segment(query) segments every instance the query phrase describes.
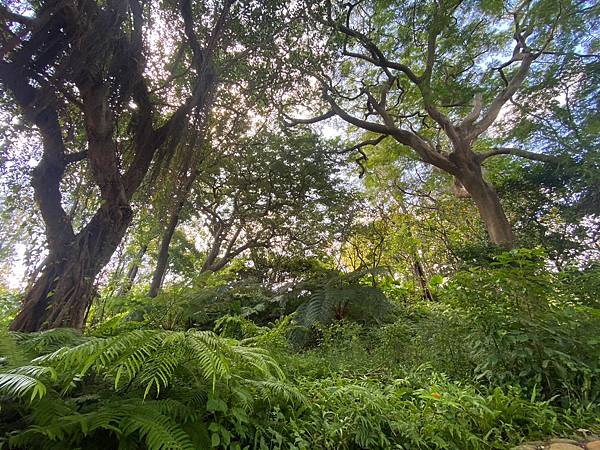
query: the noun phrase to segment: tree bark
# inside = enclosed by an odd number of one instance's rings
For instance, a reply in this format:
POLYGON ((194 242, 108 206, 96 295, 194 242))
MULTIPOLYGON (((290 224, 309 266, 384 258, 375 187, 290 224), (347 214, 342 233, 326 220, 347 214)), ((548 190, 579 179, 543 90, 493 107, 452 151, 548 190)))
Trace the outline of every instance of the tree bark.
POLYGON ((157 296, 165 277, 168 263, 169 253, 169 247, 173 236, 179 221, 181 212, 187 200, 189 193, 198 174, 198 170, 193 170, 188 176, 184 185, 178 194, 179 198, 174 207, 171 213, 169 221, 163 235, 155 269, 148 294, 149 297, 153 298, 157 296))
POLYGON ((94 294, 94 281, 100 271, 108 262, 126 231, 132 217, 131 209, 124 211, 120 210, 117 216, 106 210, 100 210, 86 227, 78 234, 76 238, 62 248, 62 251, 50 253, 45 266, 32 287, 27 293, 20 311, 9 327, 13 331, 35 331, 62 327, 83 328, 94 294))
POLYGON ((413 270, 421 288, 423 297, 424 300, 433 301, 434 298, 428 286, 426 276, 421 263, 416 255, 413 255, 413 270))
POLYGON ((506 216, 498 195, 494 187, 483 178, 480 164, 473 170, 465 171, 457 177, 474 201, 486 228, 490 241, 495 245, 508 249, 513 247, 515 243, 515 237, 511 225, 506 216))

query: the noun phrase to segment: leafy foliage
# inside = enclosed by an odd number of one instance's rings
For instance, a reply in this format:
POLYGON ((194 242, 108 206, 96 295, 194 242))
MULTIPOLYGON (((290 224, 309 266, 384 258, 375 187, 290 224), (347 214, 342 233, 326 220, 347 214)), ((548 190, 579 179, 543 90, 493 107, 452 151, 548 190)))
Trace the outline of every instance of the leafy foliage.
POLYGON ((284 376, 276 362, 260 349, 241 345, 235 340, 223 338, 207 331, 172 332, 168 331, 140 330, 105 338, 90 337, 79 345, 64 347, 36 358, 31 362, 37 364, 17 367, 0 375, 0 389, 16 410, 27 414, 29 426, 20 433, 12 434, 9 440, 11 446, 28 446, 44 448, 44 439, 58 443, 90 443, 102 432, 108 432, 124 446, 142 442, 149 448, 198 448, 183 426, 191 422, 198 422, 197 427, 202 429, 206 415, 223 402, 218 395, 230 395, 242 404, 252 401, 250 388, 260 381, 276 380, 284 376), (95 393, 89 391, 90 385, 101 390, 95 393), (19 402, 26 396, 28 403, 19 402), (167 392, 169 398, 159 398, 167 392))
MULTIPOLYGON (((300 301, 296 313, 269 324, 259 317, 275 312, 254 307, 251 315, 221 315, 214 321, 216 332, 194 329, 177 331, 150 329, 152 322, 135 322, 137 330, 115 329, 113 335, 83 336, 66 329, 30 334, 13 333, 2 341, 1 409, 3 440, 9 447, 18 448, 164 448, 391 448, 396 447, 454 449, 504 448, 508 445, 583 428, 595 430, 598 410, 598 310, 582 304, 582 294, 570 290, 568 279, 559 282, 556 275, 546 270, 543 254, 536 250, 520 250, 487 257, 483 266, 468 268, 436 283, 440 302, 422 301, 393 305, 382 292, 364 283, 374 281, 367 272, 342 275, 326 271, 310 277, 287 292, 290 310, 300 301), (300 350, 286 339, 299 329, 300 320, 312 329, 312 345, 300 350), (345 305, 344 314, 336 318, 339 305, 345 305)), ((236 295, 255 297, 256 305, 274 300, 281 307, 284 296, 263 291, 232 288, 236 295)), ((156 307, 151 316, 160 316, 159 310, 199 299, 182 290, 183 297, 156 307)))

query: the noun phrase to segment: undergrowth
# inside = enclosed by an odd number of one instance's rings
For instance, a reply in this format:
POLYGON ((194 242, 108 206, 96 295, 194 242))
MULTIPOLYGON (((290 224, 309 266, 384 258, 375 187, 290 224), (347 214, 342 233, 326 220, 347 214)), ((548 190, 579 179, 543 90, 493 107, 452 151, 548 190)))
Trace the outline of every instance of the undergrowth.
POLYGON ((523 251, 500 256, 490 265, 465 270, 438 284, 438 302, 392 301, 374 287, 365 286, 359 278, 341 277, 338 284, 329 281, 311 291, 306 284, 288 295, 244 296, 242 288, 220 290, 231 297, 237 311, 223 311, 212 320, 193 325, 199 308, 184 306, 192 295, 171 298, 168 304, 180 306, 161 315, 158 305, 131 320, 131 310, 116 311, 83 336, 65 328, 34 334, 3 333, 0 349, 0 447, 19 449, 111 448, 128 449, 187 449, 210 448, 251 449, 504 449, 527 440, 537 440, 556 435, 567 436, 582 428, 599 433, 600 313, 593 303, 593 294, 574 289, 544 269, 542 260, 534 253, 523 251), (278 310, 282 313, 273 321, 257 318, 261 311, 270 318, 278 310), (290 304, 298 308, 294 314, 284 313, 290 304), (370 307, 386 314, 370 314, 370 307), (296 339, 300 328, 305 339, 296 339))

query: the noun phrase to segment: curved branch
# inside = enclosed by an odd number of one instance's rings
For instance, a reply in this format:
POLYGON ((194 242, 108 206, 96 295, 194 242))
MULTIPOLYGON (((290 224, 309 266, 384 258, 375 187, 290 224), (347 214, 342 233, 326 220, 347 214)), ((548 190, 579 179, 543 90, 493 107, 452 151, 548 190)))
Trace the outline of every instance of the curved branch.
POLYGON ((297 125, 306 124, 312 124, 320 122, 326 120, 335 116, 334 110, 330 110, 330 111, 312 118, 304 119, 298 118, 294 118, 284 115, 284 125, 288 127, 292 127, 297 125))
POLYGON ((383 134, 377 137, 378 138, 363 141, 351 147, 346 148, 338 151, 337 154, 342 154, 349 153, 356 150, 362 153, 361 148, 367 146, 375 146, 389 136, 387 134, 383 134))
POLYGON ((556 164, 560 163, 561 159, 555 156, 533 152, 517 148, 503 147, 497 147, 492 150, 488 152, 479 154, 479 158, 481 162, 482 162, 491 157, 499 155, 511 155, 531 160, 543 162, 548 163, 556 164))
POLYGON ((379 134, 392 136, 398 143, 412 148, 423 161, 431 164, 443 170, 450 172, 454 171, 454 164, 443 155, 433 150, 427 141, 415 132, 404 130, 392 124, 389 116, 386 125, 378 123, 360 119, 350 114, 341 108, 335 101, 324 87, 323 94, 324 98, 329 102, 335 114, 345 121, 361 129, 374 132, 379 134))
POLYGON ((332 20, 323 20, 319 18, 315 18, 320 22, 339 31, 345 35, 353 38, 360 42, 363 47, 373 56, 371 58, 365 55, 354 53, 349 53, 348 56, 359 58, 385 69, 392 69, 397 70, 403 73, 415 84, 419 84, 420 78, 407 65, 400 63, 391 61, 387 59, 379 47, 369 38, 364 34, 352 29, 348 26, 336 23, 332 20))
POLYGON ((340 107, 329 93, 325 87, 323 90, 323 96, 330 105, 333 112, 345 121, 359 128, 381 134, 389 135, 394 133, 394 129, 382 124, 365 120, 363 120, 351 115, 340 107))
POLYGON ((488 129, 495 121, 503 106, 516 92, 522 84, 529 70, 531 65, 535 59, 535 54, 527 53, 522 56, 521 63, 516 73, 507 85, 492 102, 488 109, 480 120, 474 124, 471 134, 472 140, 488 129))
POLYGON ((482 109, 482 93, 478 93, 474 95, 473 104, 473 108, 460 124, 458 128, 465 128, 473 124, 479 117, 481 113, 482 109))

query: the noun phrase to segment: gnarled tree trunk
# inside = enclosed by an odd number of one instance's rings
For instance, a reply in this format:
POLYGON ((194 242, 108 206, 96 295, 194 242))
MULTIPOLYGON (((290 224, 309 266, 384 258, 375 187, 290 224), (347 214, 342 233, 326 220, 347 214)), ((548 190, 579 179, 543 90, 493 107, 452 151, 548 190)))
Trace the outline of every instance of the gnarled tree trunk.
POLYGON ((35 331, 65 326, 81 329, 84 325, 94 294, 94 282, 98 274, 113 254, 126 231, 132 217, 131 209, 119 212, 116 217, 107 210, 100 210, 87 226, 70 242, 62 246, 60 251, 50 253, 40 274, 24 299, 21 310, 11 324, 10 329, 16 331, 35 331))
POLYGON ((156 116, 144 71, 143 37, 144 17, 142 5, 139 1, 98 3, 93 1, 73 2, 60 0, 42 3, 35 19, 12 14, 13 20, 24 26, 23 40, 4 50, 9 56, 0 62, 0 82, 11 93, 27 120, 39 130, 43 146, 43 157, 31 175, 35 198, 45 224, 49 254, 44 267, 26 295, 21 310, 9 328, 16 331, 35 331, 63 326, 82 329, 93 295, 95 278, 107 263, 122 239, 132 219, 131 201, 149 170, 158 150, 167 143, 172 150, 177 147, 192 111, 204 109, 208 90, 214 82, 210 67, 233 0, 226 1, 205 47, 201 47, 195 32, 190 0, 180 0, 180 10, 185 26, 185 34, 194 57, 192 63, 196 73, 191 93, 170 116, 155 127, 156 116), (100 193, 101 205, 89 222, 77 234, 62 204, 61 184, 67 165, 87 158, 89 170, 100 193), (83 114, 87 149, 73 153, 63 141, 64 109, 68 101, 83 114), (121 117, 130 143, 129 165, 122 172, 115 124, 121 117), (123 109, 129 99, 134 99, 137 109, 126 113, 123 109), (53 78, 52 83, 45 83, 46 78, 53 78))

